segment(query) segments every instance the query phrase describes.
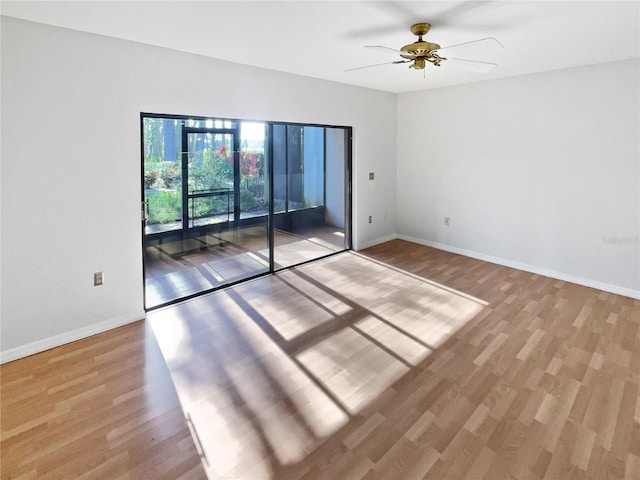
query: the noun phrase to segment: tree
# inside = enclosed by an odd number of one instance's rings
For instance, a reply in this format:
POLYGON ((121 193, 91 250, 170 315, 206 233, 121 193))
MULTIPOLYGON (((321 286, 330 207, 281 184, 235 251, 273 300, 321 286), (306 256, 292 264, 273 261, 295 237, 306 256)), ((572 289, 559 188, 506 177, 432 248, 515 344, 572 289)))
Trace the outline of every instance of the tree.
POLYGON ((177 161, 178 151, 176 147, 176 120, 172 119, 163 119, 163 157, 164 161, 177 161))
POLYGON ((144 118, 143 131, 145 151, 144 153, 146 161, 154 159, 156 161, 160 160, 162 155, 162 145, 163 141, 162 128, 162 119, 150 118, 144 118))

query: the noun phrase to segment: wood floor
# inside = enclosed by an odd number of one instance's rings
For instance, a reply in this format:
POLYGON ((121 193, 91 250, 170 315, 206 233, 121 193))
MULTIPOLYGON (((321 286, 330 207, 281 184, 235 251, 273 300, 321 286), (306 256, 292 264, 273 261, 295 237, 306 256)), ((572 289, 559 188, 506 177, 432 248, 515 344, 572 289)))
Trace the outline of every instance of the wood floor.
POLYGON ((1 391, 0 396, 0 479, 201 479, 206 477, 181 409, 167 369, 150 327, 141 321, 117 329, 0 366, 1 391))
POLYGON ((151 313, 145 321, 2 366, 1 474, 3 478, 204 478, 275 479, 495 479, 640 478, 640 301, 396 240, 358 253, 347 252, 151 313), (152 326, 165 361, 149 333, 152 326), (173 380, 184 416, 169 379, 173 380))

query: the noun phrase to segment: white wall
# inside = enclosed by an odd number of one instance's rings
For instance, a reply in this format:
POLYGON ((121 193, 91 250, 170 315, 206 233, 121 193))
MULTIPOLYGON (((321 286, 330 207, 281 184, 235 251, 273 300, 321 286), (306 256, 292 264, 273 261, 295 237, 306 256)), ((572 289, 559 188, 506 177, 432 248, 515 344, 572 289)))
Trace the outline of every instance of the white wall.
POLYGON ((640 64, 635 60, 543 73, 488 82, 398 95, 398 119, 397 230, 400 236, 426 244, 637 297, 640 293, 640 247, 639 243, 640 203, 640 64), (443 226, 445 215, 452 219, 449 227, 443 226))
POLYGON ((148 112, 354 126, 354 246, 358 248, 395 233, 392 209, 395 204, 395 141, 396 95, 229 63, 189 54, 2 17, 1 119, 2 123, 1 342, 2 362, 143 317, 140 215, 140 161, 139 112, 148 112), (388 222, 366 224, 366 212, 383 207, 391 214, 388 222), (105 270, 105 286, 92 287, 92 273, 105 270), (366 180, 367 171, 377 171, 376 189, 366 180))

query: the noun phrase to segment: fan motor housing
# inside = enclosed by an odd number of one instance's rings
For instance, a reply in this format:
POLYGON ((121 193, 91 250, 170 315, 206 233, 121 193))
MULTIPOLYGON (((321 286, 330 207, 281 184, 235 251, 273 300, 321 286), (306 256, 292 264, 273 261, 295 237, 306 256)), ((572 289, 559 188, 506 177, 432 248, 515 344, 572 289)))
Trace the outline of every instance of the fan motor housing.
POLYGON ((437 50, 441 47, 438 44, 429 42, 419 41, 403 46, 401 49, 401 51, 411 55, 420 56, 428 56, 429 53, 434 50, 437 50))
POLYGON ((426 34, 430 30, 431 26, 429 23, 417 23, 411 26, 411 30, 413 34, 419 37, 416 42, 403 46, 401 50, 404 54, 400 54, 404 58, 412 59, 421 58, 431 58, 430 52, 439 49, 440 45, 433 43, 423 41, 422 36, 426 34))

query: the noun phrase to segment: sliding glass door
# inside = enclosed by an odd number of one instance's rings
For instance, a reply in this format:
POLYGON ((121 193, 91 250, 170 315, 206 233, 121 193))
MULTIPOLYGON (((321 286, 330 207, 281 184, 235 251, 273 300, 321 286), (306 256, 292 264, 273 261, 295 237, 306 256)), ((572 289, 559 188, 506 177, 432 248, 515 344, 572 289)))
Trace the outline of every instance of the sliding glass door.
POLYGON ((280 269, 325 256, 347 248, 345 228, 345 176, 347 169, 345 142, 346 129, 311 126, 277 124, 273 126, 274 201, 274 269, 280 269))
POLYGON ((349 128, 237 121, 142 114, 143 228, 145 290, 145 308, 154 308, 263 274, 325 256, 349 248, 349 144, 350 132, 349 128))

